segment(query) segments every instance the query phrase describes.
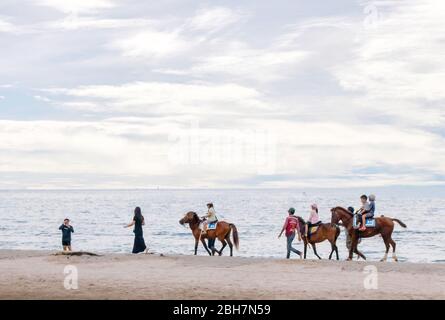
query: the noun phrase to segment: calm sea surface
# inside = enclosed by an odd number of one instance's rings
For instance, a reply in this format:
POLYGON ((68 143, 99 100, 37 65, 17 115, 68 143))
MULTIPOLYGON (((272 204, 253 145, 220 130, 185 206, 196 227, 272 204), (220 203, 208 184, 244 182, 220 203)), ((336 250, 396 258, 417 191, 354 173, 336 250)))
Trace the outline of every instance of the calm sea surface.
MULTIPOLYGON (((369 190, 295 190, 275 189, 269 190, 143 190, 29 191, 0 191, 0 249, 60 249, 61 236, 58 228, 65 217, 70 217, 75 230, 72 243, 75 250, 87 250, 99 252, 132 252, 133 231, 122 227, 131 220, 134 207, 141 206, 147 223, 144 229, 146 242, 152 251, 170 254, 193 254, 193 241, 190 230, 179 225, 178 220, 188 211, 193 210, 202 215, 206 210, 205 203, 212 201, 220 218, 236 224, 240 235, 240 250, 235 255, 249 257, 269 257, 282 258, 285 254, 285 239, 277 237, 289 207, 295 207, 298 214, 307 219, 310 203, 318 203, 322 220, 330 222, 330 208, 336 205, 357 207, 360 194, 369 190)), ((445 193, 436 188, 433 193, 423 189, 403 191, 381 189, 368 191, 377 194, 377 213, 399 218, 409 226, 406 230, 397 225, 392 237, 397 243, 397 250, 400 261, 421 262, 445 262, 445 193)), ((380 237, 363 240, 360 247, 369 260, 378 260, 384 255, 384 244, 380 237)), ((347 257, 343 228, 338 242, 341 260, 347 257)), ((329 243, 318 244, 318 253, 326 259, 330 251, 329 243)), ((302 243, 295 242, 295 247, 302 249, 302 243)), ((309 258, 314 258, 313 253, 309 249, 309 258)), ((199 254, 204 255, 204 249, 200 248, 199 254)))

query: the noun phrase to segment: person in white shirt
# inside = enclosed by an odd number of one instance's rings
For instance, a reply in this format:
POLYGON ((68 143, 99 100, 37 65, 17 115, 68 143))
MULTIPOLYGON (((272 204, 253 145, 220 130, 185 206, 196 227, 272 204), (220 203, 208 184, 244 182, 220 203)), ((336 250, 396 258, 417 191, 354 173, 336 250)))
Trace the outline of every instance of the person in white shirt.
POLYGON ((202 217, 206 220, 203 223, 203 234, 205 234, 207 232, 208 224, 211 223, 218 221, 216 214, 216 212, 214 208, 213 203, 208 203, 207 205, 208 211, 207 215, 206 215, 202 217))

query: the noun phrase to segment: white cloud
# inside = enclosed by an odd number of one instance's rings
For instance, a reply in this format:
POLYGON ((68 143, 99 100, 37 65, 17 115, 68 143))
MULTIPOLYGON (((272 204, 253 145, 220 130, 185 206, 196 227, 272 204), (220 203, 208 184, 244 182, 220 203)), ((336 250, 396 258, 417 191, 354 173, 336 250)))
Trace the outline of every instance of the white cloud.
POLYGON ((5 20, 1 19, 1 16, 0 18, 0 33, 13 33, 17 31, 17 27, 15 26, 11 23, 5 20))
POLYGON ((442 38, 444 3, 430 0, 374 2, 380 12, 369 25, 369 10, 348 10, 348 16, 334 16, 336 10, 324 4, 326 16, 314 17, 302 8, 296 13, 286 7, 271 11, 245 4, 224 7, 176 6, 174 13, 162 5, 138 1, 128 7, 117 1, 73 1, 35 0, 42 8, 24 8, 24 16, 1 16, 0 21, 0 40, 9 42, 2 50, 1 71, 5 82, 18 84, 6 94, 7 85, 0 85, 2 105, 20 103, 25 109, 39 107, 39 118, 63 119, 70 118, 74 121, 32 121, 32 113, 10 108, 1 117, 23 118, 30 121, 0 121, 0 172, 10 174, 10 181, 24 173, 53 177, 90 175, 83 181, 71 181, 72 185, 94 185, 99 175, 106 175, 122 184, 134 185, 131 177, 140 177, 137 186, 156 177, 156 183, 197 186, 255 185, 268 186, 342 186, 372 184, 438 184, 445 174, 444 107, 445 94, 440 85, 445 82, 444 42, 442 38), (246 162, 225 167, 217 162, 198 165, 172 164, 168 158, 171 133, 190 132, 190 120, 199 120, 203 137, 201 152, 206 153, 210 146, 225 147, 223 141, 211 141, 211 137, 236 137, 243 130, 264 130, 276 139, 276 176, 258 177, 255 167, 246 162), (95 119, 88 122, 78 119, 95 119), (53 113, 51 107, 60 109, 53 113))
POLYGON ((51 99, 48 98, 44 96, 39 95, 35 95, 34 98, 35 100, 45 102, 51 102, 51 99))
POLYGON ((235 23, 241 20, 245 15, 240 12, 231 9, 226 7, 211 7, 209 8, 203 8, 197 11, 195 16, 191 18, 188 22, 187 27, 193 30, 197 30, 207 32, 215 32, 225 28, 230 25, 235 23))
MULTIPOLYGON (((436 102, 445 99, 445 93, 441 85, 445 82, 445 61, 443 57, 445 46, 441 32, 445 27, 445 22, 442 13, 445 9, 445 3, 441 1, 429 0, 422 1, 390 2, 383 2, 385 10, 384 14, 378 15, 376 20, 369 26, 361 27, 357 39, 357 47, 352 59, 332 69, 342 87, 349 91, 363 92, 367 99, 372 99, 379 104, 384 104, 388 112, 404 117, 410 117, 415 122, 425 116, 431 115, 437 119, 439 123, 445 120, 444 108, 430 106, 426 108, 420 101, 436 102), (390 106, 385 103, 389 98, 392 102, 390 106)), ((384 10, 377 4, 375 10, 384 10)))
POLYGON ((54 21, 47 23, 47 27, 54 29, 58 29, 75 30, 84 28, 87 29, 106 29, 129 28, 140 28, 153 27, 157 23, 155 20, 139 18, 131 19, 109 19, 91 16, 86 17, 80 16, 77 14, 70 14, 62 19, 54 21))
POLYGON ((144 126, 104 121, 94 122, 33 121, 10 121, 0 120, 0 151, 2 155, 0 162, 0 171, 15 172, 56 173, 110 174, 114 172, 124 174, 149 174, 158 175, 167 173, 162 163, 156 160, 162 151, 162 142, 150 139, 150 134, 155 134, 163 127, 154 123, 149 126, 144 126), (134 133, 140 134, 144 139, 132 141, 124 136, 134 133))
POLYGON ((254 89, 234 84, 213 85, 202 83, 192 84, 152 82, 136 82, 116 86, 110 85, 102 85, 82 86, 75 88, 58 88, 43 90, 59 97, 59 101, 71 97, 71 101, 63 104, 68 107, 72 107, 95 112, 99 111, 133 113, 159 114, 184 113, 184 109, 189 114, 210 114, 214 112, 227 113, 238 113, 252 108, 263 109, 268 107, 260 99, 260 93, 254 89))
POLYGON ((182 53, 190 48, 188 42, 183 38, 181 36, 178 31, 167 31, 147 30, 128 37, 115 40, 112 42, 111 47, 122 51, 124 56, 133 57, 156 58, 163 58, 182 53))
MULTIPOLYGON (((244 15, 237 11, 224 7, 211 7, 209 8, 200 9, 191 17, 174 21, 173 26, 166 22, 164 27, 152 28, 125 36, 115 40, 111 43, 111 47, 120 50, 124 56, 132 57, 153 58, 166 58, 173 56, 183 55, 189 52, 196 52, 209 47, 209 42, 215 40, 211 37, 215 32, 220 31, 241 20, 244 15)), ((165 19, 168 23, 170 19, 165 19)))
MULTIPOLYGON (((272 48, 264 49, 253 49, 242 46, 237 48, 230 48, 226 53, 220 54, 216 54, 200 58, 197 63, 187 70, 176 70, 176 72, 195 76, 212 75, 217 76, 225 75, 234 76, 261 82, 266 82, 279 80, 287 78, 297 70, 299 64, 303 62, 310 53, 300 50, 276 50, 272 48)), ((174 70, 165 70, 156 70, 162 73, 174 73, 174 70)))
POLYGON ((0 95, 0 100, 4 100, 5 98, 5 96, 0 95))
POLYGON ((115 1, 111 0, 33 0, 37 5, 46 6, 65 13, 84 13, 95 12, 101 9, 106 9, 115 7, 115 1))
MULTIPOLYGON (((139 176, 138 185, 151 185, 154 176, 161 186, 163 181, 176 181, 169 186, 188 186, 199 187, 204 185, 217 186, 218 184, 244 186, 250 184, 249 179, 257 174, 256 168, 245 159, 225 166, 220 163, 173 163, 169 155, 173 152, 180 157, 180 150, 176 148, 176 142, 171 139, 172 134, 187 134, 192 129, 187 118, 174 117, 160 118, 138 118, 116 118, 98 121, 0 121, 0 171, 12 173, 47 174, 62 177, 66 175, 72 177, 65 187, 80 186, 75 175, 109 175, 120 181, 122 186, 134 176, 139 176)), ((256 186, 321 186, 317 183, 335 187, 357 185, 399 184, 403 182, 418 184, 434 184, 434 174, 445 174, 445 140, 439 136, 414 129, 401 131, 389 125, 352 126, 329 122, 298 122, 286 120, 246 119, 240 128, 237 124, 227 125, 222 128, 215 127, 210 123, 201 123, 201 140, 196 141, 200 156, 204 156, 216 148, 220 150, 231 150, 224 137, 235 137, 256 129, 275 136, 276 162, 274 175, 291 177, 290 181, 270 180, 264 183, 256 182, 256 186), (376 166, 392 170, 379 173, 358 173, 353 171, 376 166), (216 135, 222 139, 212 140, 216 135)), ((96 186, 93 179, 87 187, 96 186)), ((234 155, 221 153, 222 158, 234 155)))

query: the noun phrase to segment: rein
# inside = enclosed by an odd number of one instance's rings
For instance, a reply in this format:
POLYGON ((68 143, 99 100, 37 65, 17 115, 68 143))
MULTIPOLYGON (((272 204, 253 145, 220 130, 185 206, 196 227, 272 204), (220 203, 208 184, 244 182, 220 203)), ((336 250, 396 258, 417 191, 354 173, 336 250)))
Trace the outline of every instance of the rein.
MULTIPOLYGON (((347 217, 348 217, 347 219, 341 218, 342 222, 342 225, 345 227, 347 227, 347 223, 348 225, 350 220, 351 221, 353 218, 353 216, 348 213, 350 212, 345 212, 347 217)), ((337 210, 339 210, 338 208, 337 210)))

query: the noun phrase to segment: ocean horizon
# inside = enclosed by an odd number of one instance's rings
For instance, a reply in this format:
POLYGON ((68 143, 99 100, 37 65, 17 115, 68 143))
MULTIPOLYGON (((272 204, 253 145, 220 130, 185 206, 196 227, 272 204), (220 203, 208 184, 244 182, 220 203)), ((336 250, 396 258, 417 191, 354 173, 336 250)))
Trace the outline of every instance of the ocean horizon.
MULTIPOLYGON (((398 218, 408 225, 407 230, 395 225, 393 237, 397 244, 397 253, 400 261, 419 262, 445 262, 445 249, 442 244, 445 239, 445 224, 441 219, 445 213, 445 191, 439 187, 400 187, 368 188, 319 189, 309 188, 225 189, 119 189, 109 190, 99 189, 81 190, 0 190, 0 210, 1 226, 0 249, 45 250, 60 250, 61 235, 58 227, 66 216, 71 219, 75 230, 72 241, 74 250, 117 253, 131 252, 133 237, 132 231, 122 227, 131 220, 134 207, 140 206, 146 219, 144 234, 146 242, 152 251, 167 254, 193 254, 193 239, 189 229, 181 226, 178 222, 187 211, 196 211, 200 216, 206 212, 206 202, 213 202, 220 220, 226 220, 237 225, 240 237, 240 250, 233 253, 238 256, 250 257, 281 258, 285 256, 285 239, 276 239, 290 207, 296 207, 296 214, 307 220, 311 203, 317 203, 320 209, 320 217, 323 222, 330 222, 330 208, 338 206, 359 208, 359 195, 373 193, 377 195, 377 207, 376 216, 383 215, 398 218)), ((376 261, 384 255, 384 245, 380 236, 363 240, 359 247, 369 260, 376 261)), ((346 259, 345 233, 343 228, 337 243, 341 259, 346 259)), ((317 245, 317 251, 324 258, 328 257, 330 246, 327 241, 317 245)), ((304 246, 296 241, 294 246, 301 250, 304 246)), ((309 247, 308 258, 316 258, 309 247)), ((199 255, 206 255, 204 249, 199 247, 199 255)))

